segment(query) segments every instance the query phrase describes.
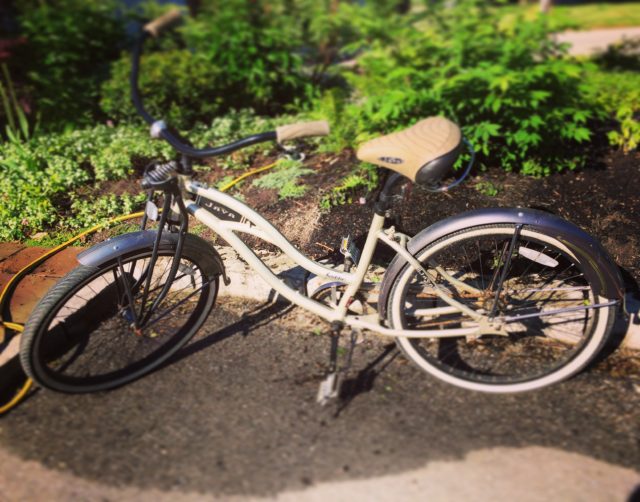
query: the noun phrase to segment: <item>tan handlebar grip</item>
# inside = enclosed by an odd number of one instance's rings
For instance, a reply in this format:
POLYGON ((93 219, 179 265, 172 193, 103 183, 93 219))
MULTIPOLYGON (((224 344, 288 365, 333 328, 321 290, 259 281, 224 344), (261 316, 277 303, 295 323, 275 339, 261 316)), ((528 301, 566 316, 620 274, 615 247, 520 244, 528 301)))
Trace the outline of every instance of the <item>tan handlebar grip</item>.
POLYGON ((156 38, 164 28, 176 22, 181 18, 182 14, 181 10, 177 9, 173 9, 168 12, 148 23, 144 26, 144 30, 156 38))
POLYGON ((330 130, 328 122, 324 121, 315 121, 313 122, 305 122, 281 126, 276 128, 276 134, 278 143, 288 140, 304 137, 325 136, 329 134, 330 130))

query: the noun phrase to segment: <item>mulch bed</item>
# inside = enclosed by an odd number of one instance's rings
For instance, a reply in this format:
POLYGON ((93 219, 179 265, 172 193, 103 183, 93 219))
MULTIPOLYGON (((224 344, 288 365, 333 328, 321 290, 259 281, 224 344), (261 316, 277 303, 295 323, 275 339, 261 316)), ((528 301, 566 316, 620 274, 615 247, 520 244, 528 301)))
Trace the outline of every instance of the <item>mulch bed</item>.
MULTIPOLYGON (((476 174, 449 193, 433 194, 414 185, 397 206, 398 219, 394 224, 407 233, 413 234, 443 218, 476 208, 517 206, 541 209, 571 221, 599 239, 614 259, 622 268, 627 288, 637 291, 640 278, 640 192, 638 185, 640 170, 640 152, 624 153, 602 147, 583 170, 568 171, 543 178, 527 177, 493 168, 476 174), (489 195, 481 188, 488 183, 498 191, 497 195, 489 195)), ((338 155, 310 154, 305 164, 315 170, 300 180, 311 188, 299 199, 279 200, 276 190, 255 188, 250 177, 230 193, 238 195, 270 221, 290 240, 304 252, 317 259, 335 253, 342 237, 349 234, 360 242, 364 241, 372 213, 372 203, 377 194, 353 193, 351 203, 323 212, 319 210, 319 201, 338 181, 352 170, 358 161, 352 151, 347 150, 338 155), (360 202, 361 197, 367 198, 364 206, 360 202)), ((103 184, 98 193, 122 193, 134 191, 138 185, 130 180, 103 184)), ((198 179, 211 184, 234 171, 224 170, 212 162, 210 172, 199 174, 198 179)), ((254 162, 254 166, 265 165, 274 159, 262 158, 254 162)), ((216 239, 213 234, 205 229, 202 236, 216 239)), ((102 240, 107 234, 101 233, 91 240, 102 240)), ((261 243, 260 247, 269 249, 269 245, 261 243)))

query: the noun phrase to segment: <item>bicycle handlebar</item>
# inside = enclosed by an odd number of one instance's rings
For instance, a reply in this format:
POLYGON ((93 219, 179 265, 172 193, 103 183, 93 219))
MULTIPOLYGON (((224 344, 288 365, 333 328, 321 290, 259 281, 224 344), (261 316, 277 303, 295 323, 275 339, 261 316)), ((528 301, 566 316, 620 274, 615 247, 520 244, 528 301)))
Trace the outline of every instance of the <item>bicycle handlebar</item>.
POLYGON ((144 25, 143 30, 155 37, 159 35, 161 31, 178 21, 182 17, 182 12, 177 8, 171 10, 148 23, 144 25))
POLYGON ((296 138, 315 136, 323 136, 329 134, 329 126, 327 122, 323 121, 293 124, 278 127, 276 131, 271 131, 246 137, 226 145, 212 148, 198 149, 180 139, 178 135, 173 133, 162 120, 155 119, 144 107, 143 101, 138 86, 138 76, 143 44, 149 36, 157 37, 163 29, 177 21, 182 15, 180 11, 175 9, 145 25, 134 47, 130 80, 131 94, 133 103, 138 113, 151 127, 152 136, 166 140, 174 149, 190 158, 205 158, 230 153, 234 151, 257 143, 275 140, 279 142, 296 138))
POLYGON ((304 122, 281 126, 276 128, 276 135, 278 143, 297 138, 319 136, 326 136, 330 133, 329 124, 325 121, 316 121, 312 122, 304 122))

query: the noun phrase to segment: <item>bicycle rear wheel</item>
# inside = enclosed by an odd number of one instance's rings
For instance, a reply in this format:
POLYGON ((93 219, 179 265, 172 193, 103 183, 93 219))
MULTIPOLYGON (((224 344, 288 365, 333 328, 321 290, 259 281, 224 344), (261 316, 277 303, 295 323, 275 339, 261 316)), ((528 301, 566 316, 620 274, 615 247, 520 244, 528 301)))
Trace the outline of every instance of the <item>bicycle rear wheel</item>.
MULTIPOLYGON (((585 273, 585 267, 562 242, 533 228, 524 228, 517 235, 515 225, 503 224, 467 228, 437 240, 417 253, 416 257, 435 278, 438 285, 448 291, 455 300, 482 314, 494 313, 502 329, 487 329, 479 335, 438 338, 398 338, 397 343, 406 356, 425 371, 445 381, 464 388, 488 392, 519 392, 543 387, 565 379, 579 371, 596 355, 609 336, 615 315, 615 306, 593 307, 609 302, 596 294, 585 273), (504 273, 502 289, 496 300, 496 287, 504 273), (508 249, 512 249, 511 259, 507 259, 508 249)), ((428 329, 466 328, 479 325, 470 316, 450 306, 435 295, 433 287, 425 284, 412 267, 405 266, 393 285, 388 305, 391 327, 407 330, 428 329)))
POLYGON ((145 303, 147 310, 158 296, 167 281, 175 247, 166 243, 162 245, 154 269, 150 270, 149 265, 152 252, 151 248, 120 257, 119 261, 95 267, 81 265, 72 271, 50 290, 33 311, 25 327, 21 342, 21 362, 27 374, 43 387, 69 393, 91 392, 109 389, 125 384, 151 371, 169 358, 192 337, 205 320, 214 304, 218 289, 217 269, 211 257, 206 255, 212 251, 201 242, 187 236, 177 273, 165 298, 161 301, 141 328, 135 328, 133 321, 140 311, 143 300, 144 281, 151 273, 151 285, 145 303), (131 292, 133 303, 128 300, 127 291, 131 292))

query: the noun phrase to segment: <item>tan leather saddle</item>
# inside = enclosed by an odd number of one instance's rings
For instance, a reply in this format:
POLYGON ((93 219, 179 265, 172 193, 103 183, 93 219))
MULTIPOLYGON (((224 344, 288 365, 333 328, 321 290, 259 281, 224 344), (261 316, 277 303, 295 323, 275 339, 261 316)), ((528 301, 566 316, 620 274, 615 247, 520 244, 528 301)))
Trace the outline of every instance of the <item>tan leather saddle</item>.
POLYGON ((373 139, 365 143, 358 149, 357 156, 360 160, 393 170, 420 184, 433 184, 438 182, 454 164, 458 157, 462 138, 460 128, 454 123, 444 117, 436 116, 424 119, 404 130, 373 139))

